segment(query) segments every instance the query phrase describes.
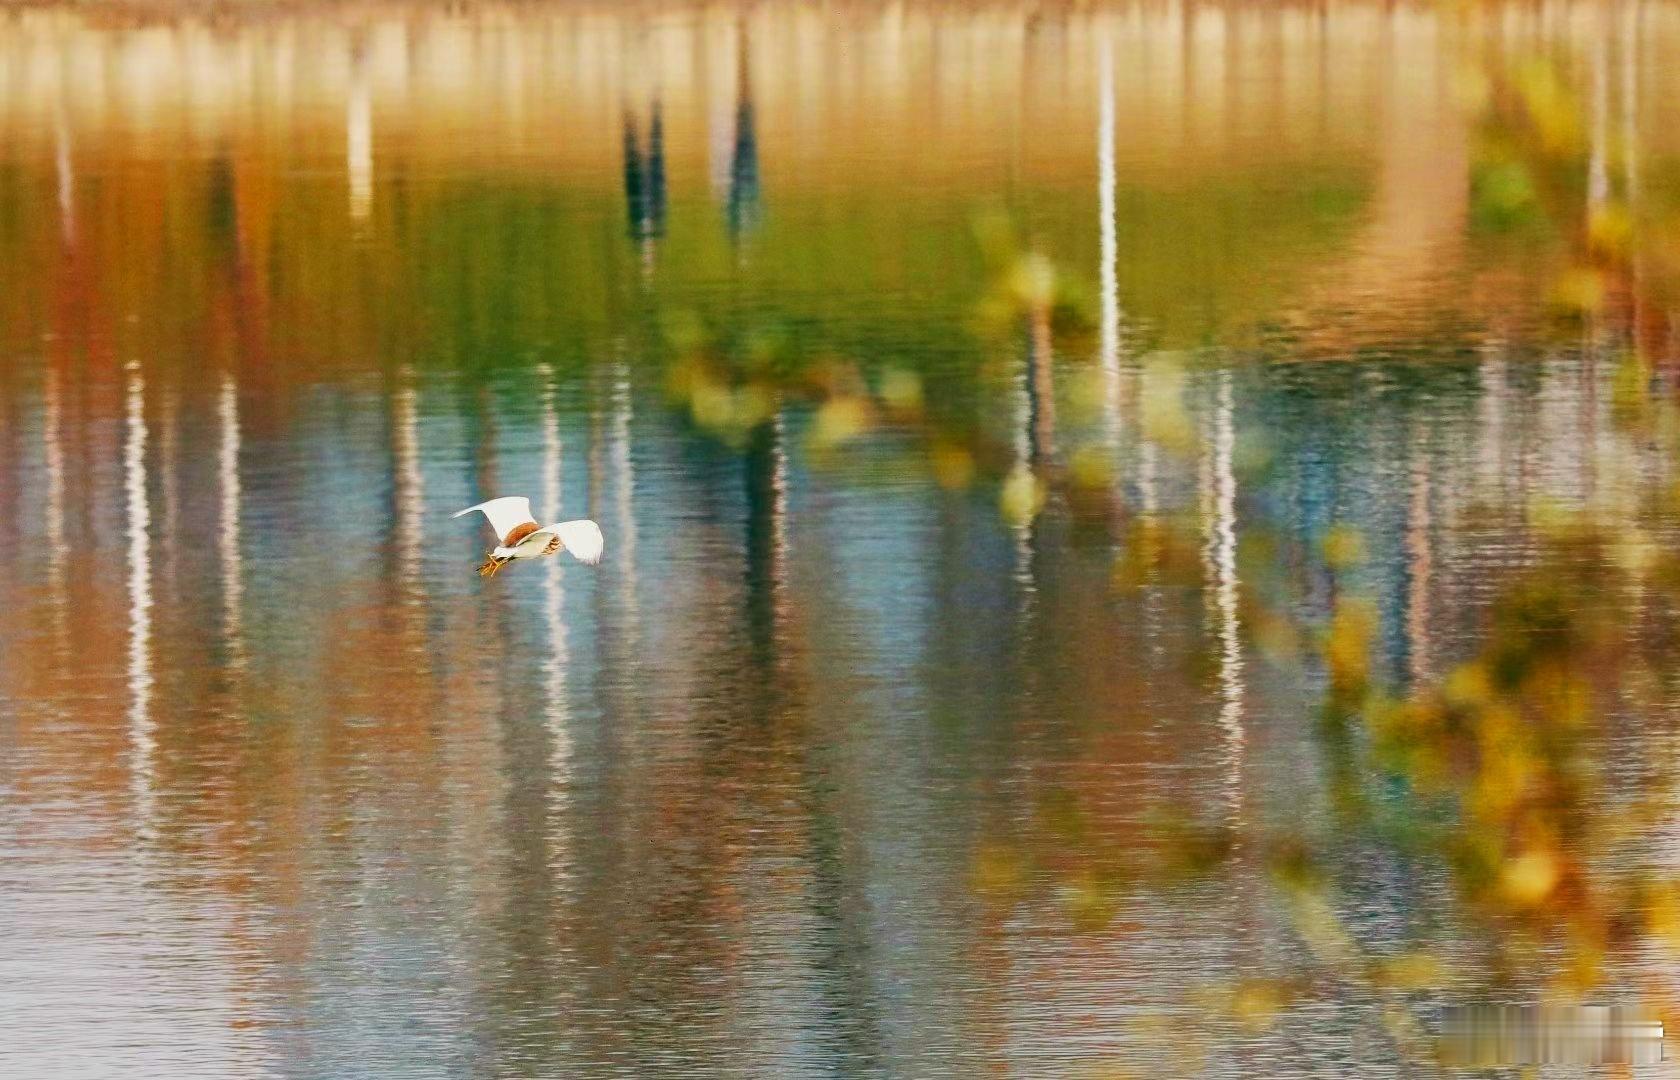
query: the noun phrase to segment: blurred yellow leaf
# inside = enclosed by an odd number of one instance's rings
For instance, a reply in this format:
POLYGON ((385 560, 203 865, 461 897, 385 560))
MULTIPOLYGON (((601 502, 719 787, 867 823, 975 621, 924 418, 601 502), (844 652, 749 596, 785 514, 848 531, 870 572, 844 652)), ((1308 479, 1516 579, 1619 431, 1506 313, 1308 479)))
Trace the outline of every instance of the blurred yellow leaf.
POLYGON ((1000 508, 1005 519, 1013 524, 1022 525, 1030 523, 1042 509, 1046 498, 1043 484, 1028 466, 1019 462, 1004 481, 999 496, 1000 508))
POLYGON ((1500 880, 1502 891, 1515 904, 1526 907, 1538 904, 1551 894, 1560 877, 1560 870, 1553 855, 1544 851, 1533 851, 1508 861, 1502 871, 1500 880))

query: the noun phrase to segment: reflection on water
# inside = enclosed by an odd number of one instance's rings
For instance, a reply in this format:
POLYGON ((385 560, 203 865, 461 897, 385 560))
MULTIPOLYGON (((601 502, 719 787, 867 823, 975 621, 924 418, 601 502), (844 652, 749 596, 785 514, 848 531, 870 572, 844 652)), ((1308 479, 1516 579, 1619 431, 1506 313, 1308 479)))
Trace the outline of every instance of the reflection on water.
MULTIPOLYGON (((1381 1002, 1327 979, 1269 1022, 1195 1005, 1215 988, 1303 964, 1312 951, 1247 846, 1215 877, 1153 890, 1108 869, 1167 812, 1241 829, 1336 814, 1315 721, 1323 678, 1277 612, 1315 628, 1352 593, 1378 612, 1373 666, 1396 687, 1424 685, 1467 655, 1500 584, 1541 557, 1530 508, 1589 506, 1631 523, 1670 471, 1662 437, 1625 421, 1645 390, 1673 390, 1668 249, 1624 237, 1668 234, 1680 20, 1662 4, 1225 8, 1172 4, 1068 9, 476 6, 177 15, 30 6, 0 16, 0 765, 0 1063, 19 1075, 869 1075, 1074 1074, 1116 1066, 1221 1073, 1403 1071, 1381 1002), (609 554, 598 569, 558 560, 476 579, 485 537, 447 515, 490 496, 517 492, 549 514, 600 520, 609 554)), ((1443 883, 1395 852, 1350 845, 1352 922, 1391 951, 1428 926, 1472 954, 1443 883)), ((1617 737, 1654 746, 1673 718, 1667 689, 1617 737)))
POLYGON ((1208 537, 1207 545, 1208 579, 1204 588, 1210 597, 1217 641, 1220 695, 1219 720, 1222 728, 1229 773, 1228 785, 1233 800, 1239 799, 1244 737, 1242 722, 1243 673, 1244 660, 1239 630, 1238 597, 1239 580, 1236 558, 1236 483, 1233 469, 1234 438, 1231 372, 1218 372, 1211 421, 1212 429, 1202 486, 1208 537))
POLYGON ((127 409, 123 457, 128 519, 128 638, 129 725, 136 824, 145 836, 155 816, 155 787, 156 723, 150 710, 154 678, 152 668, 152 557, 150 541, 151 515, 146 458, 148 431, 144 405, 144 382, 138 362, 128 364, 127 409))
MULTIPOLYGON (((231 373, 223 372, 217 413, 220 430, 218 456, 218 487, 220 496, 218 542, 222 596, 222 631, 230 666, 238 667, 243 661, 242 628, 242 572, 240 550, 240 486, 239 475, 240 435, 237 385, 231 373)), ((412 526, 416 523, 411 520, 404 523, 412 526)))

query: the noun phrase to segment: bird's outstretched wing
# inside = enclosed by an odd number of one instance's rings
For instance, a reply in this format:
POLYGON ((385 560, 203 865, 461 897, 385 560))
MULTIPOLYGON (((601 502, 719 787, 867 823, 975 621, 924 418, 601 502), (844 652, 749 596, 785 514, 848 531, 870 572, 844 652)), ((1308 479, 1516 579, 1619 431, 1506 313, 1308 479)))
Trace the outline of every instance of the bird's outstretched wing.
POLYGON ((579 519, 547 526, 541 531, 558 535, 567 551, 581 562, 592 565, 600 563, 604 550, 604 537, 598 525, 593 520, 579 519))
POLYGON ((459 517, 475 511, 482 511, 485 515, 500 541, 505 541, 510 532, 518 525, 528 523, 534 526, 536 522, 532 516, 528 498, 520 496, 509 496, 490 500, 456 512, 452 517, 459 517))

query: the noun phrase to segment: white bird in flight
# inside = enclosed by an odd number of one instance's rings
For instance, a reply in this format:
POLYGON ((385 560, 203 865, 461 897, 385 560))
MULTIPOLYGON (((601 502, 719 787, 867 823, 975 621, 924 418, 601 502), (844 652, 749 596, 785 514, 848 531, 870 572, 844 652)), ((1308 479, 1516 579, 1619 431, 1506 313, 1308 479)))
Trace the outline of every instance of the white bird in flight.
POLYGON ((565 549, 582 563, 593 565, 600 562, 604 548, 604 538, 598 525, 593 520, 579 519, 540 527, 532 515, 528 497, 510 496, 490 500, 456 512, 453 518, 482 510, 497 535, 500 544, 488 554, 488 560, 476 569, 481 576, 492 576, 508 561, 553 555, 565 549))

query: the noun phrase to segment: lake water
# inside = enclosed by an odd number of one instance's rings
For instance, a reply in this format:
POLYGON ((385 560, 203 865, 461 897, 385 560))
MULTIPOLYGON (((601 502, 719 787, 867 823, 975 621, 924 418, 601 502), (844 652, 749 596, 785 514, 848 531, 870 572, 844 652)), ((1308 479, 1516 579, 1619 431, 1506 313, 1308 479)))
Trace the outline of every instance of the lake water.
MULTIPOLYGON (((1107 877, 1101 860, 1169 812, 1244 830, 1331 818, 1315 661, 1281 662, 1266 633, 1284 616, 1315 627, 1350 589, 1379 613, 1374 666, 1400 689, 1440 677, 1473 650, 1500 583, 1540 558, 1534 506, 1633 517, 1673 470, 1663 439, 1621 423, 1630 371, 1658 398, 1674 383, 1672 213, 1680 201, 1680 10, 1664 4, 1217 6, 1168 2, 1127 6, 868 4, 8 7, 0 19, 0 1072, 14 1077, 280 1077, 1409 1075, 1373 995, 1310 979, 1264 1025, 1207 1004, 1223 987, 1306 965, 1311 953, 1253 849, 1214 873, 1159 888, 1107 877), (554 559, 476 578, 489 532, 453 510, 502 494, 529 494, 541 519, 593 516, 607 535, 600 567, 554 559), (1356 529, 1365 558, 1338 574, 1320 552, 1356 529), (1174 536, 1159 566, 1130 571, 1154 528, 1174 536), (1054 318, 1032 290, 1054 273, 1054 318)), ((1426 932, 1473 952, 1445 882, 1388 853, 1352 850, 1348 917, 1379 950, 1426 932)), ((1667 681, 1609 733, 1610 791, 1670 751, 1680 699, 1667 681)), ((1660 955, 1629 970, 1667 979, 1660 955)))

